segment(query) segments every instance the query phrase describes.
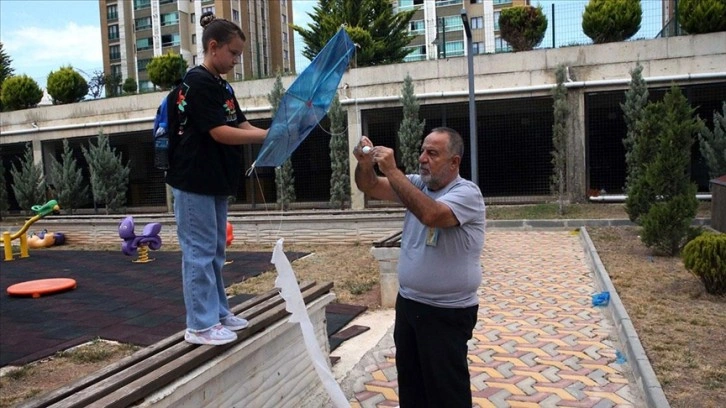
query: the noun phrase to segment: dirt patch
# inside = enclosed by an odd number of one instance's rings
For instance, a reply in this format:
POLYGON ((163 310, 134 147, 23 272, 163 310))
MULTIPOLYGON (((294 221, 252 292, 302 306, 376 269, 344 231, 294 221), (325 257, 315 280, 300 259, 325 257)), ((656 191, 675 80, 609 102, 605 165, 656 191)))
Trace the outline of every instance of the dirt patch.
POLYGON ((632 227, 615 228, 588 228, 588 232, 629 315, 667 398, 673 408, 726 407, 726 297, 709 295, 698 278, 687 271, 679 257, 656 256, 642 244, 638 236, 638 228, 632 227))

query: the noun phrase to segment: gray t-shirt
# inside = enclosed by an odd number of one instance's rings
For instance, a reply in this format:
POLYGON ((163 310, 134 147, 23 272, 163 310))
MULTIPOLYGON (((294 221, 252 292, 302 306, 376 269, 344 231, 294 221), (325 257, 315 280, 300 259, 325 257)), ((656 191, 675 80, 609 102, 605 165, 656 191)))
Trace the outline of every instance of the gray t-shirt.
POLYGON ((419 175, 407 175, 410 181, 429 197, 450 207, 459 222, 459 226, 447 228, 431 228, 424 226, 409 210, 405 214, 398 267, 399 283, 399 292, 402 297, 422 303, 439 307, 456 308, 469 307, 478 304, 477 290, 482 280, 482 269, 480 260, 485 238, 485 206, 483 197, 477 185, 468 180, 458 177, 445 187, 436 191, 430 191, 424 184, 419 175))

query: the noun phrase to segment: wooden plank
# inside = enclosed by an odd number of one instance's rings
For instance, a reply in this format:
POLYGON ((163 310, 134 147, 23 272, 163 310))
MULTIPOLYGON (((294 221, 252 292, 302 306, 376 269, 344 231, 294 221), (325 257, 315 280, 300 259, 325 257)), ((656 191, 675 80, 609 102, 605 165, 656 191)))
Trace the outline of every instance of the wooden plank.
MULTIPOLYGON (((63 401, 63 406, 80 406, 122 387, 137 378, 153 370, 154 366, 177 356, 186 349, 184 339, 184 329, 117 362, 86 376, 71 384, 38 397, 19 406, 23 408, 44 408, 63 401)), ((260 314, 267 308, 272 308, 283 303, 276 288, 250 299, 232 308, 232 312, 236 314, 242 313, 251 318, 260 314)), ((316 282, 302 282, 301 291, 314 286, 316 282)))
MULTIPOLYGON (((216 357, 240 342, 263 330, 271 324, 280 320, 289 314, 285 309, 285 304, 283 303, 273 309, 269 309, 257 316, 249 327, 243 331, 238 333, 238 339, 230 344, 222 346, 192 346, 196 348, 172 360, 130 383, 87 406, 95 408, 119 408, 126 407, 140 400, 184 375, 205 362, 216 357)), ((306 304, 331 290, 333 283, 328 283, 314 286, 301 293, 306 304)))

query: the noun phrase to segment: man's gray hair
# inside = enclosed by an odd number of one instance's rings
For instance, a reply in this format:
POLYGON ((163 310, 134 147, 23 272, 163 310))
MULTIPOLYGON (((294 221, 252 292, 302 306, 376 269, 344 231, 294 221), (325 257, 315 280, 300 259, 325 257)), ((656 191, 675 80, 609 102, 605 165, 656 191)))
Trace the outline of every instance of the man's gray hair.
POLYGON ((464 144, 462 136, 455 130, 451 128, 447 127, 438 127, 431 130, 432 133, 446 133, 449 137, 449 141, 447 147, 449 151, 452 155, 458 155, 463 158, 464 150, 464 144))

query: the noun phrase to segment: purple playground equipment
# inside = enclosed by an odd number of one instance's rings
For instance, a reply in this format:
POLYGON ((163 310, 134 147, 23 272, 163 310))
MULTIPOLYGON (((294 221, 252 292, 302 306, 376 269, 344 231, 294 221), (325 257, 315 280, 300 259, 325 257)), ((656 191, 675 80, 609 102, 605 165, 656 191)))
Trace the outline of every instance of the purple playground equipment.
POLYGON ((161 227, 161 223, 149 223, 145 225, 141 235, 137 236, 134 231, 134 221, 132 216, 128 216, 119 224, 119 235, 124 241, 121 246, 122 252, 128 256, 132 256, 138 253, 138 258, 132 262, 139 263, 146 263, 155 260, 148 257, 148 250, 158 250, 162 244, 162 240, 159 234, 161 227))

